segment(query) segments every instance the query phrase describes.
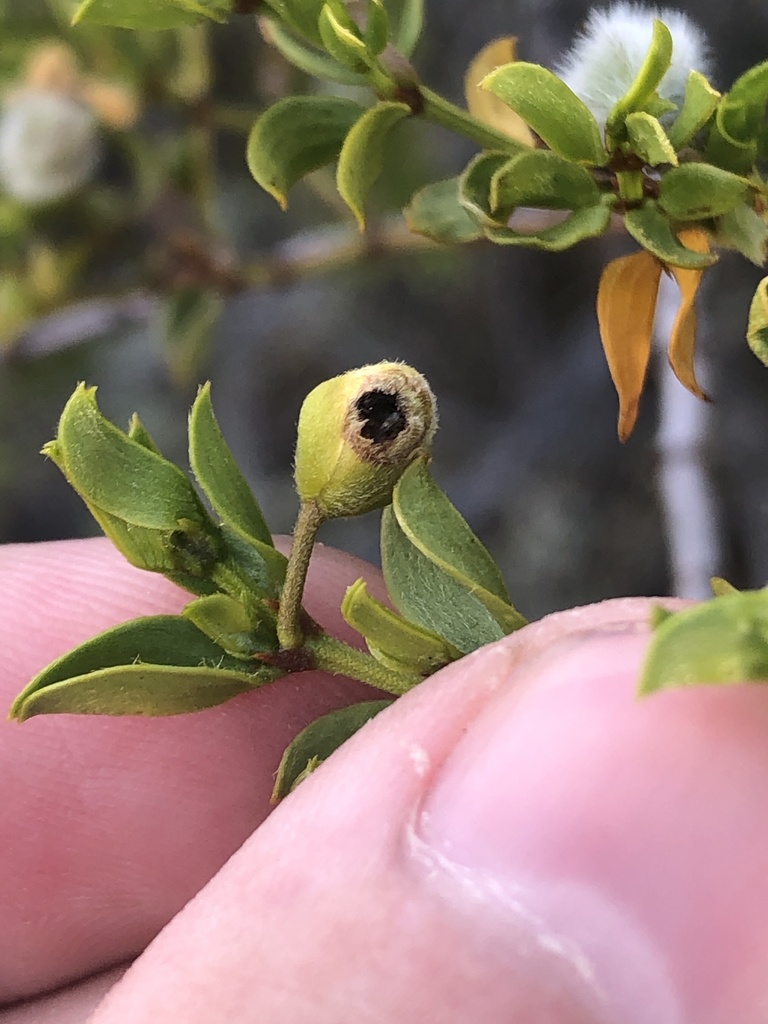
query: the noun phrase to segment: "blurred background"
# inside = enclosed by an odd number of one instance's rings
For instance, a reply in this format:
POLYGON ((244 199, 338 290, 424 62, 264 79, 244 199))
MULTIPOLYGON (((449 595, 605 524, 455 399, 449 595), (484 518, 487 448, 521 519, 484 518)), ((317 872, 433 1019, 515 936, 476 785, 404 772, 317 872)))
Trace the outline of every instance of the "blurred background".
MULTIPOLYGON (((636 432, 625 446, 616 440, 617 401, 601 350, 593 304, 602 265, 632 245, 620 237, 583 244, 562 255, 479 244, 449 250, 408 238, 397 213, 420 184, 458 173, 474 151, 469 143, 431 126, 402 124, 386 159, 398 175, 384 175, 373 196, 369 238, 363 240, 334 196, 332 173, 319 172, 295 188, 286 214, 249 177, 244 154, 248 128, 256 114, 282 94, 319 88, 263 41, 255 18, 240 17, 229 25, 148 35, 107 29, 69 30, 67 0, 6 0, 0 3, 3 39, 0 64, 5 103, 0 130, 0 260, 0 542, 34 541, 94 534, 95 524, 53 465, 38 455, 77 380, 98 384, 101 409, 123 427, 136 409, 166 455, 186 466, 186 413, 199 381, 210 377, 219 420, 275 531, 289 532, 296 509, 290 474, 295 423, 303 395, 318 382, 350 367, 385 358, 407 360, 428 375, 440 402, 441 426, 435 448, 434 474, 501 563, 517 606, 528 616, 616 595, 665 594, 673 587, 658 496, 658 381, 652 373, 636 432), (29 203, 13 180, 14 116, 36 76, 69 75, 69 91, 92 110, 93 178, 60 200, 29 203), (40 65, 38 46, 64 39, 78 60, 76 68, 51 49, 40 65)), ((748 350, 744 338, 749 302, 762 272, 728 253, 706 276, 700 295, 700 356, 712 401, 708 435, 698 454, 715 484, 721 548, 717 570, 738 586, 762 586, 768 579, 768 373, 748 350)), ((474 54, 495 36, 518 35, 520 58, 552 65, 575 34, 590 5, 567 0, 427 0, 427 28, 413 60, 426 83, 461 103, 464 70, 474 54)), ((762 0, 743 0, 738 16, 717 0, 677 3, 705 28, 717 53, 715 84, 723 90, 739 73, 768 56, 768 9, 762 0)), ((377 561, 377 516, 329 525, 322 539, 377 561)))

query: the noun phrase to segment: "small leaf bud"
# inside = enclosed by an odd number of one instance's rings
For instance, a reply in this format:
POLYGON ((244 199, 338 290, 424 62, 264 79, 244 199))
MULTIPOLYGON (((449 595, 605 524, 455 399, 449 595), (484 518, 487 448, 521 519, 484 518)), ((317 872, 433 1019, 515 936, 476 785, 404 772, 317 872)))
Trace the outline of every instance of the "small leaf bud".
POLYGON ((320 384, 305 399, 299 418, 295 471, 297 490, 302 502, 314 502, 324 518, 360 515, 390 503, 393 487, 406 467, 418 456, 427 453, 437 425, 437 414, 434 396, 425 378, 411 367, 400 363, 382 362, 351 371, 320 384))

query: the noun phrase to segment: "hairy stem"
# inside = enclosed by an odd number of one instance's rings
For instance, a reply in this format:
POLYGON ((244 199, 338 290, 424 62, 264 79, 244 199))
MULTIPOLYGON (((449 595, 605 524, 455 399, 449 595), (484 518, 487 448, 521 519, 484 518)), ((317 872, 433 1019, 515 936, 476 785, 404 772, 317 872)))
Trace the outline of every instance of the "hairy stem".
POLYGON ((420 112, 423 117, 469 139, 485 149, 497 150, 514 154, 525 148, 522 143, 482 122, 469 113, 423 85, 419 85, 419 91, 423 105, 420 112))
POLYGON ((284 585, 282 590, 277 620, 277 634, 281 649, 291 649, 301 646, 304 640, 300 619, 302 598, 311 556, 317 532, 323 521, 323 516, 314 502, 304 502, 300 507, 293 534, 293 541, 288 561, 284 585))
POLYGON ((423 680, 420 674, 412 672, 399 672, 386 667, 370 655, 358 650, 327 634, 323 633, 316 636, 308 637, 305 642, 306 649, 312 652, 317 668, 330 673, 348 676, 397 696, 404 694, 423 680))

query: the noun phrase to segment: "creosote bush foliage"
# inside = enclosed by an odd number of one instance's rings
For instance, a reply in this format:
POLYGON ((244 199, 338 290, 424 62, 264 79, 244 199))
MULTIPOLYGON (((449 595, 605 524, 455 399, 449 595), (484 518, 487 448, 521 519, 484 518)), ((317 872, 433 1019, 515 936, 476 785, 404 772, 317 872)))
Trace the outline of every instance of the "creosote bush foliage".
MULTIPOLYGON (((684 388, 704 399, 694 368, 697 294, 704 272, 728 249, 762 267, 768 241, 767 147, 768 61, 747 70, 723 93, 711 84, 711 55, 701 31, 683 14, 621 4, 591 13, 583 32, 555 70, 517 59, 516 38, 494 39, 475 57, 465 75, 466 110, 423 84, 410 58, 424 28, 421 0, 234 0, 87 0, 66 6, 77 29, 153 30, 171 35, 230 18, 258 16, 264 37, 292 64, 325 83, 322 91, 280 98, 250 126, 246 160, 255 181, 285 208, 291 188, 312 172, 335 163, 337 192, 364 232, 372 188, 381 174, 391 136, 405 120, 434 122, 474 142, 479 151, 456 176, 420 187, 403 210, 409 230, 441 243, 464 244, 477 241, 557 252, 621 228, 638 247, 604 267, 596 302, 600 336, 619 399, 618 436, 627 438, 635 425, 650 354, 657 294, 663 272, 676 279, 682 301, 667 344, 671 367, 684 388), (539 211, 535 228, 521 225, 519 211, 539 211)), ((275 798, 282 796, 366 721, 438 668, 525 625, 496 564, 430 475, 430 446, 437 423, 436 401, 424 377, 403 363, 382 362, 324 382, 308 395, 299 417, 295 472, 299 509, 291 554, 283 557, 217 425, 208 384, 198 392, 189 420, 189 460, 197 484, 163 456, 137 416, 124 433, 100 414, 93 388, 79 386, 62 413, 57 436, 45 449, 121 553, 135 566, 164 575, 193 595, 183 614, 134 620, 89 641, 43 670, 17 698, 10 714, 20 721, 45 713, 176 714, 210 707, 288 674, 315 668, 359 678, 390 695, 318 719, 290 744, 277 775, 275 798), (340 642, 310 617, 301 603, 313 543, 324 521, 381 510, 381 557, 391 606, 375 601, 361 579, 348 589, 341 610, 361 636, 368 651, 340 642)), ((141 106, 130 85, 93 78, 67 48, 50 46, 33 54, 6 104, 0 128, 0 178, 7 193, 5 219, 60 202, 97 200, 87 187, 98 159, 99 123, 127 133, 141 106)), ((738 592, 716 580, 714 600, 680 613, 659 612, 640 692, 689 683, 759 679, 768 676, 768 595, 738 592)), ((248 285, 241 267, 205 252, 192 276, 166 284, 170 320, 180 336, 210 324, 222 296, 248 285)), ((768 277, 757 286, 746 338, 758 358, 768 365, 768 277)), ((0 326, 6 333, 40 310, 40 296, 24 293, 19 270, 14 293, 0 300, 0 326)), ((75 255, 51 250, 46 257, 60 292, 80 272, 75 255)), ((204 95, 204 87, 188 78, 179 96, 204 95)), ((187 51, 172 49, 181 72, 187 51)), ((135 166, 144 174, 149 162, 140 154, 135 166)), ((19 269, 32 257, 18 251, 19 269)))

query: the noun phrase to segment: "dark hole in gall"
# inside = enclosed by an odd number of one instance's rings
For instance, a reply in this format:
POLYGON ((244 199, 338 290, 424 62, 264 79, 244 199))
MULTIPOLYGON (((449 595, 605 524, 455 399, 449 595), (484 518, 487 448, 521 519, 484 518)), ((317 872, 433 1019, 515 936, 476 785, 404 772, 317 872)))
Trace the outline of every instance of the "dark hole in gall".
POLYGON ((362 394, 356 401, 356 407, 360 420, 365 422, 360 431, 361 436, 377 444, 394 439, 406 428, 406 418, 396 395, 386 393, 380 390, 372 390, 362 394))

